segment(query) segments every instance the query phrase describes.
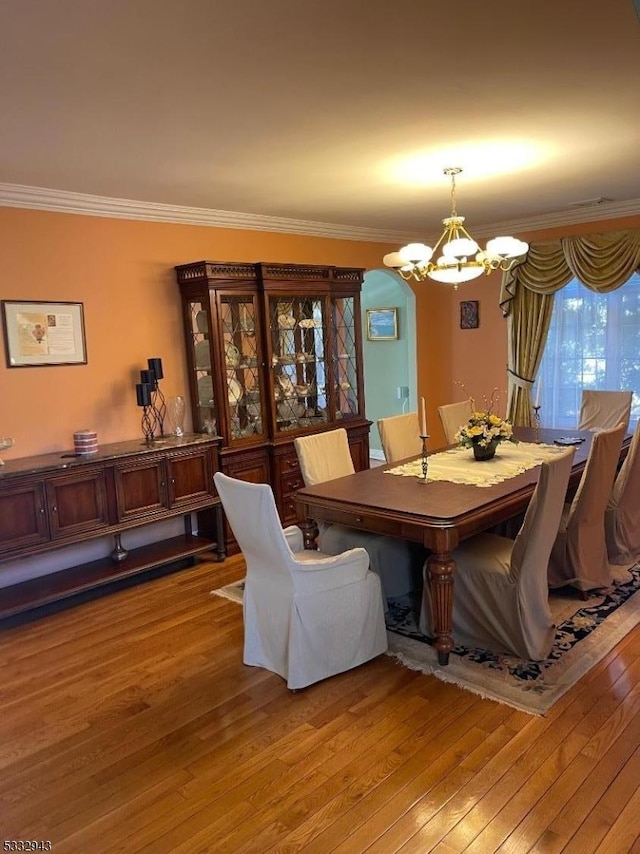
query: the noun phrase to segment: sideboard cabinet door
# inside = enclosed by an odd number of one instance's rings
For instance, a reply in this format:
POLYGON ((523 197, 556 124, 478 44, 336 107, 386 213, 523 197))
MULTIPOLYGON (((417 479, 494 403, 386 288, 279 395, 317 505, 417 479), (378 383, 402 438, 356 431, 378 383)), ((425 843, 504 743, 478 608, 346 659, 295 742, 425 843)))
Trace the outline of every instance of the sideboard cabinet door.
POLYGON ((40 481, 32 483, 20 483, 0 492, 0 553, 7 555, 13 551, 48 542, 49 532, 45 501, 44 484, 40 481))
POLYGON ((173 509, 179 508, 183 504, 191 507, 201 499, 203 505, 209 504, 213 491, 213 472, 210 452, 206 449, 169 455, 166 460, 168 477, 169 493, 169 506, 173 509))
POLYGON ((109 526, 105 473, 103 468, 81 470, 69 475, 47 479, 46 484, 46 492, 52 538, 58 539, 96 531, 109 526))
POLYGON ((114 477, 116 497, 117 515, 119 522, 144 518, 163 513, 168 507, 168 496, 166 471, 163 459, 158 457, 144 457, 131 461, 114 464, 114 477))

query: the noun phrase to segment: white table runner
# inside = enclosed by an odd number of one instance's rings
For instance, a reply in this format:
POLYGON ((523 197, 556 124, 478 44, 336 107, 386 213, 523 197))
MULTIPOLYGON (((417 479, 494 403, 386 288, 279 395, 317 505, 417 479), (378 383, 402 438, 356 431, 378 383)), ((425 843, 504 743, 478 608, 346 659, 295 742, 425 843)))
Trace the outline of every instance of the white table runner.
MULTIPOLYGON (((453 483, 489 487, 511 478, 564 452, 566 448, 560 446, 521 442, 517 444, 509 442, 499 443, 495 458, 485 461, 475 461, 472 449, 459 447, 428 456, 428 481, 449 481, 453 483)), ((388 470, 384 473, 389 474, 422 478, 422 459, 420 457, 412 461, 388 470)))

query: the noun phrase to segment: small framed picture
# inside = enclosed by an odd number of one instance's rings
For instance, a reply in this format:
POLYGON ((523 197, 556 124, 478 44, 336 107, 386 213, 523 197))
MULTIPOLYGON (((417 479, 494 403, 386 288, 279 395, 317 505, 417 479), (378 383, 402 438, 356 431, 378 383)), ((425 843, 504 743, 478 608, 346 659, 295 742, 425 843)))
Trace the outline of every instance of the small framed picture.
POLYGON ((373 341, 398 340, 397 308, 380 308, 366 310, 367 320, 367 339, 373 341))
POLYGON ((46 303, 31 301, 16 302, 10 301, 2 301, 2 317, 7 365, 10 368, 18 367, 87 364, 83 309, 83 304, 66 302, 46 303))
POLYGON ((460 329, 474 329, 479 327, 479 301, 475 300, 468 301, 460 301, 460 329))

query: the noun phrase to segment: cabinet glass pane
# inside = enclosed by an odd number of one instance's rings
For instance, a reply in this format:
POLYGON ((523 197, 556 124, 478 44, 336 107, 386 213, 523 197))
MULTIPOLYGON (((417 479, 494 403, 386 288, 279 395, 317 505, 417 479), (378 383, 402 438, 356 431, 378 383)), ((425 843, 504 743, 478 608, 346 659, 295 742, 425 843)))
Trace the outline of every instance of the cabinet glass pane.
POLYGON ((193 362, 195 374, 195 385, 197 393, 197 400, 195 431, 213 434, 217 434, 217 414, 214 396, 214 389, 212 375, 209 322, 206 310, 201 301, 194 300, 189 302, 191 345, 193 349, 193 362))
POLYGON ((230 440, 236 440, 250 437, 264 432, 262 412, 262 393, 259 360, 255 330, 256 322, 256 307, 253 295, 222 295, 220 304, 225 363, 226 382, 230 420, 230 440))
POLYGON ((355 317, 354 312, 355 302, 353 297, 341 297, 331 299, 332 314, 334 333, 332 360, 334 391, 334 396, 336 411, 335 416, 337 420, 355 418, 358 414, 359 410, 357 376, 356 341, 355 317))
POLYGON ((319 425, 327 420, 326 369, 324 342, 324 299, 302 296, 286 297, 270 297, 269 301, 271 340, 271 367, 273 375, 274 399, 276 415, 276 431, 281 432, 319 425))

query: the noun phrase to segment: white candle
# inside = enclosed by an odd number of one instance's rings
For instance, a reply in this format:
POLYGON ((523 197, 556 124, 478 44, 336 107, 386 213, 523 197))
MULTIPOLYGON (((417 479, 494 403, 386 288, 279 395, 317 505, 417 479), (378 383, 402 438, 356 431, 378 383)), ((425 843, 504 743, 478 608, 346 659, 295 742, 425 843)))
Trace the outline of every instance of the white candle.
POLYGON ((542 383, 542 377, 540 377, 538 381, 537 388, 535 403, 535 407, 541 406, 540 405, 540 394, 542 383))
POLYGON ((425 398, 423 396, 421 399, 421 435, 426 437, 427 433, 426 408, 425 402, 425 398))

